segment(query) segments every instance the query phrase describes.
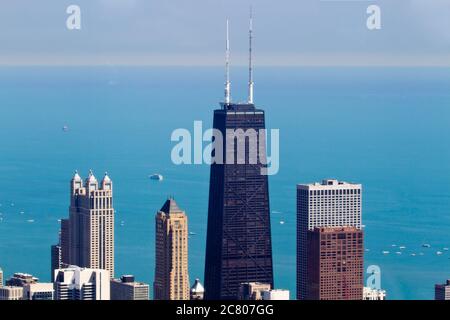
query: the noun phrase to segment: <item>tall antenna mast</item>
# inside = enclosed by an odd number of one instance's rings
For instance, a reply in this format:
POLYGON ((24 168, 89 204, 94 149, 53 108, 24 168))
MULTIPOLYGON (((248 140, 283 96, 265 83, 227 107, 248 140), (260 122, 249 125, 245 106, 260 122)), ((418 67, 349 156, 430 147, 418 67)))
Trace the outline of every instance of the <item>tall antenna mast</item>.
POLYGON ((229 29, 229 21, 227 18, 226 25, 226 72, 225 76, 226 80, 225 85, 225 104, 230 104, 231 102, 231 92, 230 71, 230 50, 229 29))
POLYGON ((253 70, 252 52, 253 32, 253 9, 254 8, 250 7, 250 11, 249 30, 249 78, 248 99, 248 103, 253 105, 254 101, 254 91, 253 70))

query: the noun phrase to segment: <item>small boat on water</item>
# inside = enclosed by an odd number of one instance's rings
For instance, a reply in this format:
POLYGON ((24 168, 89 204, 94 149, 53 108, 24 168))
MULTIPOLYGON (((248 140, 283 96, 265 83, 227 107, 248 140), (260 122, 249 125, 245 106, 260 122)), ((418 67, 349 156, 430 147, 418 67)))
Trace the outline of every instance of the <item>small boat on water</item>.
POLYGON ((189 232, 189 235, 193 235, 193 236, 198 234, 194 232, 189 232))
POLYGON ((390 254, 390 252, 388 251, 382 251, 383 254, 386 255, 390 254))
POLYGON ((280 221, 280 225, 284 225, 285 223, 285 221, 280 221))
POLYGON ((396 244, 392 244, 391 247, 397 247, 397 245, 396 244))
POLYGON ((33 223, 36 221, 34 219, 30 219, 26 221, 29 223, 33 223))
POLYGON ((436 254, 438 255, 442 255, 444 253, 440 251, 437 251, 436 254))
POLYGON ((416 256, 416 253, 412 253, 411 256, 416 256))
POLYGON ((431 245, 429 244, 423 244, 422 247, 427 248, 431 248, 431 245))
POLYGON ((398 248, 402 250, 406 249, 406 246, 401 246, 398 248))
POLYGON ((163 181, 164 177, 160 174, 153 174, 148 177, 152 180, 159 181, 163 181))
POLYGON ((449 251, 449 248, 443 248, 444 251, 449 251))
POLYGON ((68 125, 64 125, 62 128, 63 133, 64 132, 68 132, 69 130, 69 129, 68 125))

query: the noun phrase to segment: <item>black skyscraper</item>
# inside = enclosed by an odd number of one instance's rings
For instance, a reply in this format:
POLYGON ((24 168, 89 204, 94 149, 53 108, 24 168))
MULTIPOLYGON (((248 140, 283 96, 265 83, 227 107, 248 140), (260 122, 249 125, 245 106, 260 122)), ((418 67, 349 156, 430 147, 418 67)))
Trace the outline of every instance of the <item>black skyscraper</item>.
POLYGON ((205 299, 211 300, 226 299, 237 299, 240 283, 255 282, 269 283, 273 288, 273 276, 268 178, 262 171, 266 168, 266 141, 259 136, 260 130, 265 130, 265 115, 263 110, 256 109, 253 100, 253 85, 251 51, 252 35, 252 20, 250 20, 250 57, 249 80, 249 96, 248 103, 242 104, 231 103, 230 94, 228 22, 227 26, 227 66, 225 90, 225 101, 220 109, 214 111, 213 127, 221 132, 223 137, 223 155, 225 164, 215 163, 211 164, 205 272, 205 299), (237 153, 239 141, 233 134, 229 133, 227 138, 227 129, 235 133, 240 129, 247 135, 241 141, 241 146, 245 144, 245 153, 237 153), (234 138, 234 150, 226 150, 234 138), (231 154, 234 158, 233 165, 228 161, 231 154), (258 154, 256 162, 250 159, 256 154, 258 154), (238 156, 246 161, 242 163, 237 161, 238 156), (258 137, 257 141, 248 138, 255 137, 255 132, 258 137))

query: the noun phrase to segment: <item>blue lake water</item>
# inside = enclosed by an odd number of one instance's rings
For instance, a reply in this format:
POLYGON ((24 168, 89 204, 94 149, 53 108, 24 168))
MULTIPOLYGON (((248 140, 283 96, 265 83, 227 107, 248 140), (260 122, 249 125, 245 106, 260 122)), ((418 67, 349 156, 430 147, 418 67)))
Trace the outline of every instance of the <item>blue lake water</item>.
MULTIPOLYGON (((189 217, 189 229, 197 234, 189 239, 190 279, 203 278, 209 175, 209 166, 175 166, 170 159, 172 131, 177 128, 192 129, 194 120, 202 120, 206 129, 211 126, 213 113, 223 93, 223 70, 219 68, 69 68, 0 68, 0 221, 0 266, 8 277, 14 272, 28 272, 47 282, 50 278, 50 245, 56 243, 59 225, 57 220, 68 215, 69 197, 69 182, 76 168, 85 176, 93 168, 99 180, 107 170, 114 181, 116 217, 116 274, 135 274, 139 280, 152 283, 154 267, 154 215, 168 196, 173 195, 189 217), (148 180, 148 175, 156 172, 165 175, 162 183, 148 180), (70 128, 68 132, 61 131, 64 124, 70 128)), ((380 265, 382 273, 382 287, 387 290, 389 299, 433 299, 435 284, 450 278, 450 253, 442 250, 450 245, 450 70, 433 68, 259 68, 256 74, 256 104, 266 110, 267 127, 280 129, 280 173, 270 178, 273 244, 276 287, 289 289, 295 297, 295 200, 296 184, 318 181, 325 177, 363 183, 363 221, 365 225, 366 265, 380 265), (406 246, 401 256, 394 253, 401 250, 391 245, 406 246), (423 243, 430 243, 431 249, 422 248, 423 243), (382 250, 389 250, 391 254, 383 255, 382 250)), ((233 72, 233 94, 236 101, 245 99, 246 69, 236 68, 233 72)))

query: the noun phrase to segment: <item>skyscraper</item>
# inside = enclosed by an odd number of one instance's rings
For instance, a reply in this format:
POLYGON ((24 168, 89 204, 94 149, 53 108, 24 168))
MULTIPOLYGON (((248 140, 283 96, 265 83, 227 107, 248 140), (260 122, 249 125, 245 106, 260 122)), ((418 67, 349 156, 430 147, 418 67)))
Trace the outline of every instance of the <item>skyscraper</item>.
POLYGON ((62 258, 61 253, 62 255, 61 244, 61 232, 60 230, 58 244, 54 245, 51 246, 51 275, 50 279, 52 279, 54 275, 54 271, 61 268, 62 266, 62 258))
POLYGON ((96 269, 103 269, 108 270, 111 277, 114 275, 114 219, 113 196, 113 183, 106 173, 100 185, 91 170, 84 184, 78 173, 76 173, 71 181, 70 212, 68 224, 66 220, 62 220, 61 225, 62 258, 63 262, 67 264, 96 269))
POLYGON ((60 222, 61 227, 60 231, 60 235, 61 264, 68 265, 70 260, 70 233, 69 235, 70 230, 69 219, 61 219, 61 224, 60 222))
POLYGON ((442 284, 436 284, 435 287, 435 300, 450 300, 450 280, 447 280, 446 283, 442 284))
POLYGON ((308 232, 308 291, 307 300, 362 300, 363 296, 363 234, 362 230, 352 227, 321 227, 308 232))
POLYGON ((70 266, 66 268, 55 270, 54 280, 55 296, 55 300, 110 300, 110 276, 107 270, 83 268, 75 266, 70 266))
POLYGON ((168 199, 160 210, 156 213, 155 251, 156 257, 154 287, 154 300, 190 300, 190 292, 188 268, 188 223, 186 213, 179 208, 174 199, 168 199))
POLYGON ((251 57, 252 21, 250 19, 250 56, 249 79, 249 95, 247 103, 231 103, 229 68, 229 39, 227 22, 225 99, 220 109, 214 111, 213 127, 223 135, 224 141, 221 147, 216 145, 212 155, 216 160, 211 163, 205 269, 205 298, 209 300, 226 299, 238 299, 240 284, 251 282, 261 282, 273 286, 273 273, 268 177, 263 173, 267 167, 265 136, 261 133, 265 132, 265 114, 263 110, 256 108, 253 99, 253 81, 251 57), (226 161, 217 161, 218 154, 226 155, 226 161), (257 135, 263 139, 254 139, 257 135))
POLYGON ((335 180, 323 180, 322 183, 318 183, 302 185, 297 185, 297 299, 306 299, 308 294, 308 276, 307 272, 308 264, 308 231, 312 231, 317 227, 354 227, 358 229, 362 228, 361 217, 361 192, 362 188, 360 184, 352 184, 335 180))

